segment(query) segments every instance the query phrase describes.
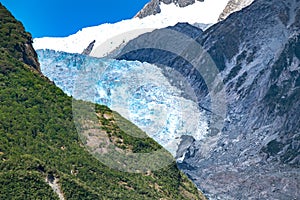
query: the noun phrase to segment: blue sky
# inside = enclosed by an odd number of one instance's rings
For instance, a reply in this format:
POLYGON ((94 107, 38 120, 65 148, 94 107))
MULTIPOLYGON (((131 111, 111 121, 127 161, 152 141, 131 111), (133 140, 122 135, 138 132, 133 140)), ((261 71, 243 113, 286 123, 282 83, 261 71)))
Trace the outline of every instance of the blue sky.
POLYGON ((132 18, 149 0, 71 0, 0 0, 1 3, 10 10, 15 17, 22 22, 28 32, 29 31, 34 37, 55 36, 67 36, 76 32, 82 28, 109 22, 111 23, 126 19, 132 18))

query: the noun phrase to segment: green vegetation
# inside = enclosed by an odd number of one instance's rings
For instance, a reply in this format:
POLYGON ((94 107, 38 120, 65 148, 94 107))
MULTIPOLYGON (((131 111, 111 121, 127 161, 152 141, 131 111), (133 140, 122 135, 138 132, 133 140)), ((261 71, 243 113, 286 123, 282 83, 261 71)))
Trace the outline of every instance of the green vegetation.
POLYGON ((25 31, 21 23, 14 18, 8 10, 0 4, 0 25, 1 23, 0 30, 0 51, 6 50, 11 56, 17 59, 22 61, 27 64, 39 70, 39 64, 36 56, 36 52, 33 49, 32 44, 31 46, 32 41, 31 34, 25 31))
POLYGON ((1 196, 0 194, 1 199, 41 199, 42 196, 44 200, 45 199, 50 199, 48 200, 58 199, 58 198, 52 190, 46 183, 42 177, 37 172, 31 171, 25 172, 27 171, 10 171, 8 172, 3 172, 0 174, 1 196), (3 186, 5 186, 5 190, 4 188, 3 186))
MULTIPOLYGON (((0 63, 0 199, 60 199, 45 180, 55 183, 58 179, 58 184, 65 199, 149 199, 200 199, 204 198, 190 181, 179 171, 174 162, 163 170, 150 172, 143 174, 127 173, 111 169, 104 165, 89 153, 79 138, 77 132, 73 118, 72 109, 72 98, 66 95, 46 78, 42 76, 35 65, 24 64, 25 60, 22 48, 18 49, 17 46, 21 46, 26 43, 29 36, 24 30, 21 24, 14 19, 8 11, 0 3, 0 54, 1 58, 0 63)), ((119 141, 119 147, 132 152, 148 152, 162 147, 149 138, 136 138, 125 133, 127 129, 133 129, 133 125, 116 113, 103 106, 96 105, 95 109, 98 114, 99 124, 113 142, 119 141), (112 122, 117 120, 123 126, 122 130, 112 122), (110 114, 112 117, 103 117, 105 113, 110 114)), ((27 54, 34 55, 35 51, 27 54)), ((140 130, 135 131, 142 135, 140 130)))
POLYGON ((128 121, 116 112, 112 111, 105 106, 97 105, 95 111, 100 115, 99 119, 102 126, 100 127, 104 130, 106 130, 111 141, 114 141, 115 145, 122 149, 127 149, 134 153, 150 153, 157 150, 161 149, 161 146, 157 144, 154 140, 148 137, 147 134, 142 131, 137 127, 133 124, 128 121), (105 116, 111 116, 109 119, 105 118, 104 114, 105 116))

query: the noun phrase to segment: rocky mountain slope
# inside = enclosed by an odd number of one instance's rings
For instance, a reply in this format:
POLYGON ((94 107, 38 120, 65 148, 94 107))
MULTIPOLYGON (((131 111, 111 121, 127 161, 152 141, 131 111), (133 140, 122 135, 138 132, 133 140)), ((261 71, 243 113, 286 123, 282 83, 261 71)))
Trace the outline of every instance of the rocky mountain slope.
MULTIPOLYGON (((34 49, 49 49, 71 53, 82 53, 87 48, 94 56, 103 57, 120 46, 124 46, 129 41, 144 33, 153 31, 155 29, 162 28, 175 25, 179 22, 194 24, 195 23, 200 24, 199 26, 206 27, 202 24, 213 24, 217 22, 220 14, 224 9, 228 0, 211 0, 209 1, 201 2, 197 1, 191 5, 183 7, 181 7, 174 3, 166 4, 161 2, 160 7, 161 13, 154 15, 150 15, 146 17, 142 18, 135 17, 131 19, 127 19, 113 24, 102 24, 98 26, 84 28, 76 33, 67 37, 62 37, 58 38, 54 37, 34 38, 34 49), (88 45, 90 44, 95 44, 92 46, 88 45), (101 45, 101 49, 97 48, 101 45)), ((189 2, 185 0, 186 1, 177 1, 180 2, 189 2)))
POLYGON ((1 30, 0 34, 0 39, 1 47, 6 49, 10 55, 14 57, 16 59, 21 61, 37 70, 40 70, 39 65, 37 58, 37 55, 32 45, 32 38, 30 33, 24 31, 21 23, 12 18, 2 6, 1 8, 0 16, 1 22, 1 23, 5 23, 8 25, 4 26, 1 26, 0 29, 1 30), (14 37, 14 39, 13 40, 10 38, 14 37))
MULTIPOLYGON (((211 2, 215 4, 221 4, 225 3, 225 7, 222 13, 220 13, 219 17, 219 21, 221 21, 225 19, 231 14, 235 12, 240 10, 249 5, 254 1, 252 0, 227 0, 215 2, 213 2, 213 0, 151 0, 150 2, 146 4, 142 10, 137 13, 136 17, 143 18, 149 16, 158 14, 162 12, 162 8, 161 10, 162 5, 169 5, 173 4, 181 8, 183 8, 194 4, 198 1, 198 2, 202 2, 202 4, 209 2, 210 3, 211 2)), ((198 12, 204 12, 199 10, 198 12)))
POLYGON ((254 0, 229 0, 225 8, 222 13, 221 13, 219 17, 219 21, 221 21, 225 19, 231 14, 244 8, 250 5, 254 0))
POLYGON ((105 57, 116 49, 125 46, 127 42, 135 38, 144 33, 150 32, 156 29, 174 25, 178 23, 187 23, 194 24, 200 28, 205 29, 211 25, 227 17, 228 15, 249 5, 252 1, 248 0, 181 0, 151 0, 134 18, 121 21, 114 24, 104 24, 97 26, 85 28, 70 36, 58 38, 54 37, 34 38, 34 47, 36 50, 41 49, 49 49, 71 53, 83 53, 98 57, 105 57))
MULTIPOLYGON (((106 137, 106 144, 114 144, 119 152, 128 152, 143 153, 161 149, 159 145, 151 139, 146 137, 145 133, 116 113, 104 106, 96 105, 75 100, 65 94, 38 71, 39 67, 35 51, 31 47, 31 39, 30 34, 25 32, 23 27, 0 3, 0 47, 0 148, 0 199, 147 199, 204 199, 195 186, 181 173, 173 162, 166 168, 156 171, 147 171, 147 173, 128 173, 107 167, 89 152, 94 151, 109 151, 111 147, 101 146, 97 142, 106 137), (86 118, 75 118, 74 103, 87 107, 95 111, 89 115, 94 116, 95 121, 91 121, 86 118), (126 130, 133 130, 144 135, 143 139, 131 137, 126 130), (116 120, 128 129, 122 129, 117 125, 116 120), (84 134, 80 135, 78 130, 82 130, 84 134), (97 132, 102 134, 100 138, 97 132)), ((80 113, 87 110, 81 109, 80 113)))
POLYGON ((211 128, 205 139, 198 141, 184 136, 179 154, 180 160, 179 165, 200 188, 213 199, 297 199, 299 194, 300 140, 300 128, 299 113, 300 109, 299 92, 300 61, 299 57, 300 13, 300 2, 296 0, 274 0, 270 1, 256 0, 248 7, 239 12, 234 13, 225 20, 211 27, 196 37, 185 38, 180 34, 184 33, 179 27, 180 37, 172 40, 172 34, 164 29, 145 34, 127 44, 119 55, 119 59, 146 61, 162 67, 166 65, 174 69, 184 76, 195 92, 199 106, 206 110, 211 122, 215 120, 214 114, 211 110, 214 95, 225 91, 222 104, 213 105, 222 109, 226 103, 227 110, 226 115, 222 117, 223 125, 218 127, 211 128), (194 72, 206 65, 195 53, 194 45, 195 41, 205 49, 213 60, 223 81, 224 86, 220 88, 206 86, 207 82, 206 74, 194 72), (172 46, 172 50, 166 51, 157 47, 172 46), (184 40, 180 44, 178 40, 184 40))
MULTIPOLYGON (((149 19, 164 16, 164 18, 168 20, 175 17, 172 15, 181 16, 186 16, 186 19, 180 18, 177 19, 177 22, 183 24, 187 22, 203 30, 207 29, 210 26, 218 21, 223 20, 231 14, 242 9, 254 1, 252 0, 234 0, 228 1, 229 0, 216 1, 214 0, 206 1, 184 0, 180 1, 158 0, 152 0, 135 16, 141 19, 149 19), (191 20, 195 19, 196 21, 191 20)), ((115 43, 117 41, 122 37, 126 38, 127 36, 137 32, 132 39, 136 38, 144 32, 136 31, 129 32, 123 31, 125 32, 118 37, 115 37, 105 42, 107 44, 100 44, 100 46, 93 46, 94 49, 91 50, 89 55, 96 57, 110 57, 126 45, 131 39, 124 39, 122 44, 118 43, 120 45, 109 49, 107 46, 112 46, 111 43, 115 43), (104 56, 103 52, 107 53, 104 56)), ((150 32, 150 30, 148 30, 143 33, 150 32)))
MULTIPOLYGON (((160 4, 163 3, 167 5, 172 4, 178 5, 180 7, 185 7, 193 4, 197 1, 195 0, 152 0, 148 3, 147 3, 143 9, 137 13, 136 17, 143 18, 148 16, 157 14, 161 12, 160 4)), ((202 2, 205 0, 196 0, 202 2)))

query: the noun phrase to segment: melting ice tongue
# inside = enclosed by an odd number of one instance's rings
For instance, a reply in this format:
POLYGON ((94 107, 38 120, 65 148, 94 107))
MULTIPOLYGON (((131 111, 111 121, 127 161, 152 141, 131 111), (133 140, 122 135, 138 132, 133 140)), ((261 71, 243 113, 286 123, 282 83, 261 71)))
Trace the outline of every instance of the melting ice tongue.
POLYGON ((112 60, 113 59, 101 59, 89 57, 77 54, 72 54, 47 50, 38 50, 38 54, 42 72, 67 94, 80 99, 86 100, 105 105, 116 111, 134 123, 175 156, 181 135, 190 135, 199 140, 207 133, 207 121, 198 108, 197 104, 190 100, 183 98, 179 89, 171 85, 169 81, 163 74, 161 69, 156 66, 145 63, 112 60), (89 88, 91 92, 85 93, 80 92, 81 90, 88 91, 89 88))

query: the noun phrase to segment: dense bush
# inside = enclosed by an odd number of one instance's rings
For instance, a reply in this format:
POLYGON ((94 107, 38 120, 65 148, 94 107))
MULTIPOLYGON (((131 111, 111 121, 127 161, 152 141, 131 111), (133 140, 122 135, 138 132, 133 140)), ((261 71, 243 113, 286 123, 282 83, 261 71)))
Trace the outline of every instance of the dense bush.
MULTIPOLYGON (((158 172, 150 172, 150 174, 134 174, 116 171, 105 166, 91 155, 84 147, 77 133, 72 114, 72 99, 66 95, 46 78, 41 75, 38 71, 20 61, 19 57, 22 53, 18 47, 28 40, 29 35, 23 31, 22 25, 18 22, 0 4, 0 58, 0 184, 0 199, 58 199, 58 197, 46 182, 46 177, 56 178, 66 199, 173 199, 200 199, 198 192, 192 183, 179 171, 174 163, 168 168, 158 172), (9 35, 10 40, 4 39, 9 35)), ((127 148, 134 152, 148 152, 161 147, 151 139, 138 139, 129 136, 117 126, 100 116, 99 122, 107 125, 102 127, 111 131, 111 137, 116 137, 123 140, 123 148, 127 148)), ((135 126, 115 113, 114 114, 125 126, 133 128, 135 126)), ((107 107, 96 105, 96 112, 112 112, 107 107)))

